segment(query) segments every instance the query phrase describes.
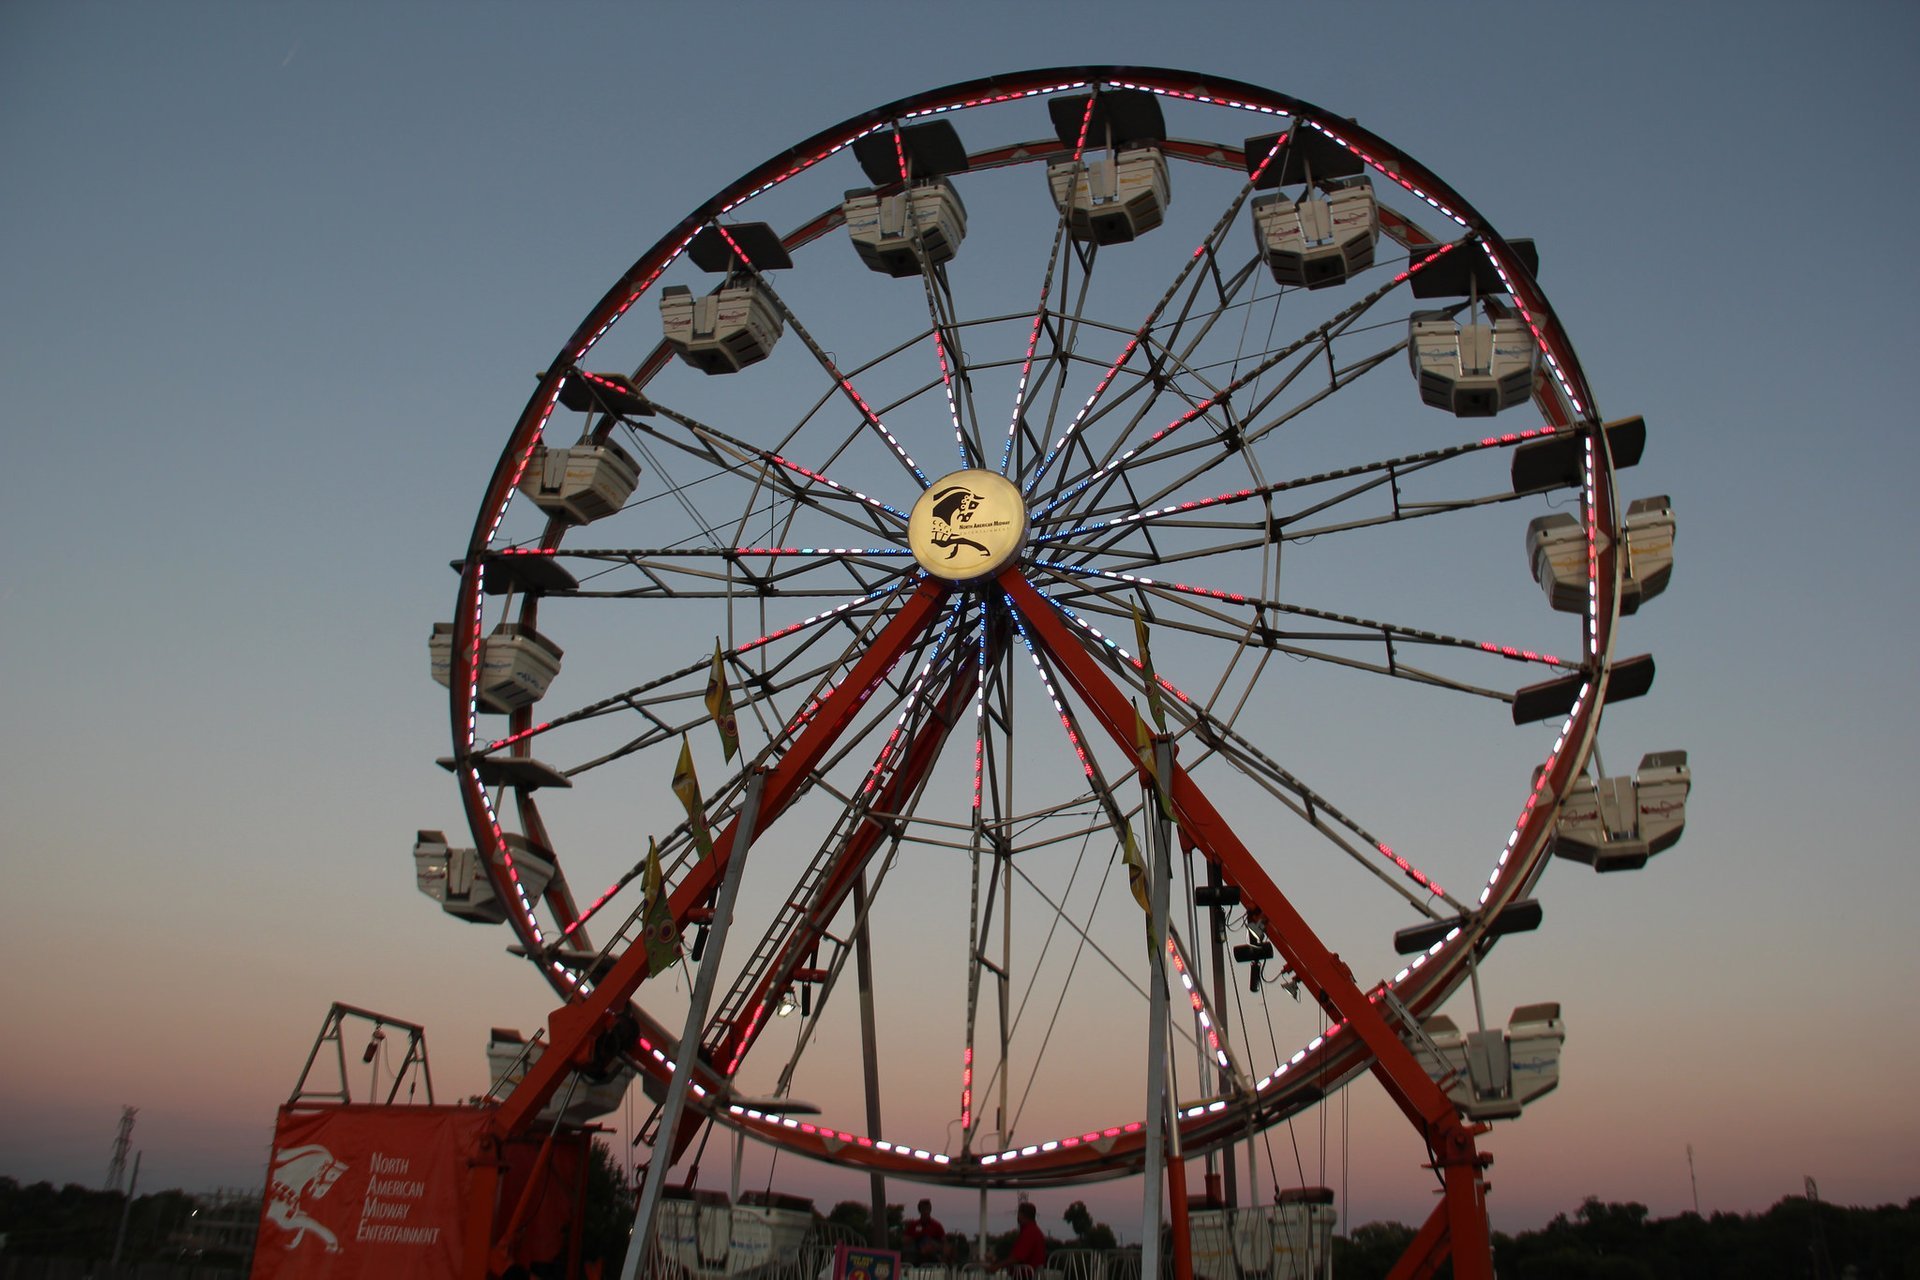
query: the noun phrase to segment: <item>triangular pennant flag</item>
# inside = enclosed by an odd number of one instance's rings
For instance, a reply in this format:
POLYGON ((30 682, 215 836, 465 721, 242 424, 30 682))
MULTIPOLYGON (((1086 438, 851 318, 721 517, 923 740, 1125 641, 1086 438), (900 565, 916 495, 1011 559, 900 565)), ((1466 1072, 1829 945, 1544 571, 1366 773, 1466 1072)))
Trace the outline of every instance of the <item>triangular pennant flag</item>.
POLYGON ((676 765, 671 786, 686 810, 691 833, 701 857, 710 856, 713 848, 700 789, 688 740, 683 736, 682 750, 676 765))
POLYGON ((1149 872, 1135 839, 1130 823, 1124 833, 1123 856, 1131 892, 1144 914, 1143 924, 1146 930, 1149 950, 1153 945, 1149 872))
POLYGON ((1137 606, 1130 604, 1135 632, 1138 655, 1144 676, 1149 710, 1157 730, 1162 733, 1166 733, 1166 719, 1161 689, 1153 664, 1150 652, 1147 625, 1137 606))
POLYGON ((1154 736, 1146 721, 1141 717, 1137 704, 1133 706, 1134 713, 1136 744, 1140 766, 1146 778, 1151 781, 1162 813, 1171 822, 1175 817, 1166 781, 1158 777, 1154 736))
POLYGON ((664 888, 664 880, 656 842, 650 836, 643 905, 643 933, 650 976, 657 975, 676 964, 680 957, 680 936, 664 888))
POLYGON ((720 735, 725 760, 730 762, 739 751, 739 736, 731 691, 726 676, 723 654, 717 637, 705 695, 705 703, 720 735))
POLYGON ((1125 831, 1123 851, 1123 857, 1127 871, 1129 886, 1133 896, 1143 911, 1151 913, 1151 905, 1147 869, 1130 824, 1125 831))

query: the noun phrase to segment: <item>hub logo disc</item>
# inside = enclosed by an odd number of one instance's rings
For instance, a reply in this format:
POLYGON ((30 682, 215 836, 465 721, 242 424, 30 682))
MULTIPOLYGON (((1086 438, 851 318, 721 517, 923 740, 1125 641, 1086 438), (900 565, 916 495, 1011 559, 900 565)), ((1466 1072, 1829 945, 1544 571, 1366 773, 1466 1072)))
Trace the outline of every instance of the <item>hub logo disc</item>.
POLYGON ((972 469, 951 473, 932 484, 919 498, 909 516, 909 542, 914 555, 929 573, 944 580, 963 583, 991 577, 1013 561, 1024 547, 1028 527, 1027 512, 1016 485, 996 472, 972 469))

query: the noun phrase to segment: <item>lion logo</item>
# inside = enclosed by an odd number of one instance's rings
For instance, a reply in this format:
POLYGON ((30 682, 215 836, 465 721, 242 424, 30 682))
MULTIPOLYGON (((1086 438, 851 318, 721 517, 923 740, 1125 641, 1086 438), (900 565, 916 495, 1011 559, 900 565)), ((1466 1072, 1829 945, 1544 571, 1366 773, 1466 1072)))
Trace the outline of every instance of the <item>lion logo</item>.
POLYGON ((324 1197, 349 1167, 335 1158, 327 1148, 316 1144, 274 1152, 266 1217, 276 1225, 293 1234, 285 1246, 289 1250, 296 1248, 309 1232, 317 1237, 329 1254, 340 1250, 336 1235, 302 1209, 302 1201, 309 1193, 315 1200, 324 1197))

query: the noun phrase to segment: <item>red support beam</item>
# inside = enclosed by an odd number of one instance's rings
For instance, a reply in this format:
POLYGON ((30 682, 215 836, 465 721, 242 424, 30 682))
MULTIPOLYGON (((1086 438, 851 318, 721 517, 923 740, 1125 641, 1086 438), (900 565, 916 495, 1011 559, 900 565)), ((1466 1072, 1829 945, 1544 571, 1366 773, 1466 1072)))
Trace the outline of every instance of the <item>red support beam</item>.
POLYGON ((1444 1198, 1433 1210, 1388 1274, 1388 1280, 1428 1280, 1448 1258, 1449 1237, 1448 1232, 1449 1207, 1444 1198))
MULTIPOLYGON (((1264 921, 1266 934, 1328 1015, 1360 1038, 1374 1058, 1373 1071, 1447 1171, 1448 1204, 1462 1200, 1457 1211, 1449 1209, 1450 1222, 1477 1212, 1479 1240, 1487 1239, 1475 1133, 1375 1006, 1359 988, 1346 965, 1326 947, 1186 771, 1176 761, 1168 785, 1179 826, 1210 861, 1219 865, 1228 882, 1239 886, 1249 914, 1264 921)), ((1063 616, 1014 568, 997 580, 1070 686, 1129 759, 1136 759, 1133 706, 1063 616)), ((1489 1252, 1473 1253, 1469 1242, 1455 1236, 1455 1273, 1461 1280, 1492 1275, 1489 1252)))
MULTIPOLYGON (((630 946, 585 998, 559 1007, 549 1018, 548 1048, 494 1113, 491 1140, 473 1162, 464 1235, 471 1276, 485 1277, 493 1250, 500 1171, 499 1144, 525 1130, 571 1070, 591 1057, 597 1039, 649 975, 645 947, 630 946)), ((934 618, 946 588, 930 580, 921 585, 867 647, 847 678, 829 695, 805 730, 768 773, 762 796, 759 829, 763 833, 794 799, 804 782, 873 691, 934 618)), ((730 857, 740 824, 737 816, 716 841, 713 855, 694 866, 669 897, 675 922, 683 924, 711 898, 730 857)))
MULTIPOLYGON (((922 584, 871 641, 846 679, 828 696, 805 729, 769 771, 763 791, 758 830, 763 834, 797 796, 805 781, 872 692, 933 620, 946 589, 930 580, 922 584)), ((568 1071, 589 1057, 596 1039, 649 975, 645 948, 630 945, 586 997, 562 1006, 550 1015, 548 1047, 496 1113, 494 1132, 503 1138, 521 1132, 553 1094, 568 1071)), ((713 895, 730 858, 740 823, 737 816, 716 839, 713 854, 692 867, 668 898, 675 921, 682 924, 713 895)))
MULTIPOLYGON (((743 1057, 766 1025, 766 1019, 753 1017, 752 1011, 771 1003, 791 980, 801 958, 817 945, 825 927, 850 894, 857 877, 890 829, 888 820, 864 815, 843 844, 815 899, 792 934, 782 944, 774 963, 761 976, 751 997, 745 1004, 745 1016, 731 1027, 714 1058, 717 1063, 731 1063, 743 1057)), ((879 789, 870 810, 884 815, 901 811, 930 773, 945 742, 973 698, 979 674, 974 662, 962 661, 947 688, 898 756, 892 773, 879 789)))

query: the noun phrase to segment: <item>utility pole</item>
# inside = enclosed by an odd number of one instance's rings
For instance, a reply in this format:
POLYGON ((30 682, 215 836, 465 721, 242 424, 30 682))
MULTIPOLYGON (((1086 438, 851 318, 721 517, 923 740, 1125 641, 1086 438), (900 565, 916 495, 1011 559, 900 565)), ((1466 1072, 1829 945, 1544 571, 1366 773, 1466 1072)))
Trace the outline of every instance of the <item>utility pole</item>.
MULTIPOLYGON (((132 1174, 116 1235, 110 1263, 110 1270, 114 1275, 119 1275, 119 1266, 138 1179, 141 1153, 135 1153, 132 1174)), ((129 1128, 131 1121, 122 1121, 129 1128)), ((126 1108, 129 1113, 134 1109, 126 1108)))
POLYGON ((137 1108, 130 1106, 123 1106, 104 1190, 115 1193, 121 1189, 121 1182, 126 1172, 126 1165, 137 1108))
POLYGON ((730 854, 717 895, 704 962, 695 979, 676 1063, 661 1110, 646 1179, 639 1198, 621 1280, 636 1280, 649 1242, 654 1213, 660 1200, 672 1154, 674 1137, 681 1120, 715 979, 732 921, 739 884, 756 830, 766 775, 757 770, 749 777, 730 854))

